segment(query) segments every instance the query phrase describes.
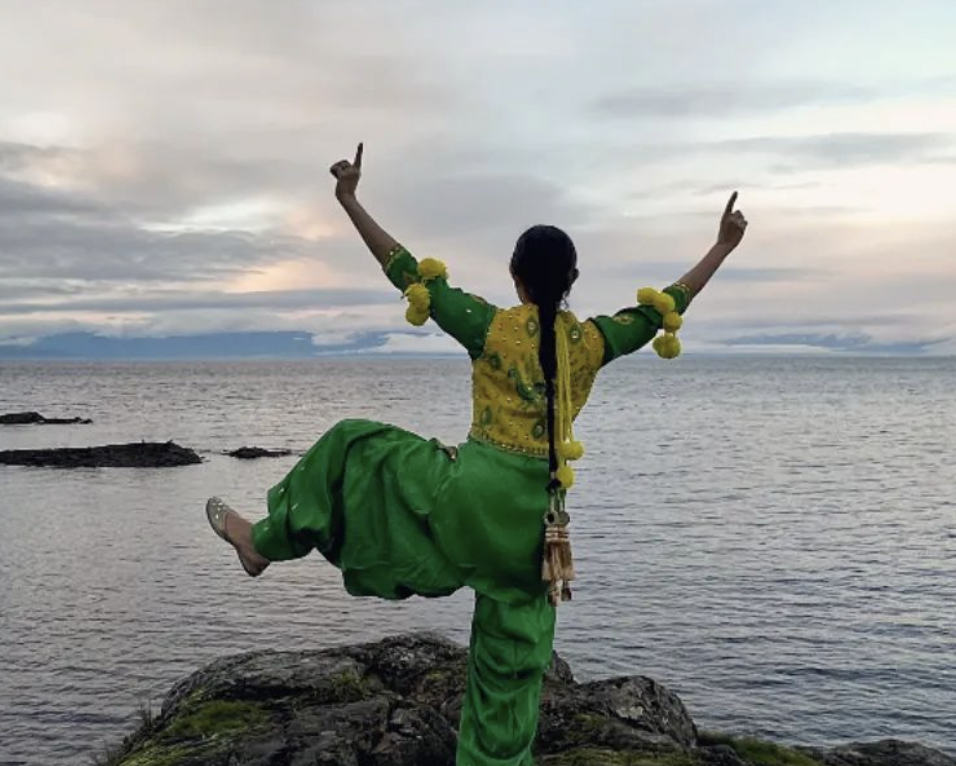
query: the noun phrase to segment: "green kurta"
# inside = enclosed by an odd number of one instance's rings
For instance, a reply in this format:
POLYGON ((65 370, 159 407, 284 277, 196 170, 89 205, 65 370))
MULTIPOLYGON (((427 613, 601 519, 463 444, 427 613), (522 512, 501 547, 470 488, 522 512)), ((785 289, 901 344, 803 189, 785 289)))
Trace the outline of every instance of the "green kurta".
MULTIPOLYGON (((445 596, 466 585, 476 592, 465 699, 460 728, 457 764, 471 766, 529 766, 537 722, 541 680, 551 656, 555 619, 541 576, 543 516, 547 508, 548 467, 540 454, 541 381, 526 379, 537 358, 533 306, 502 311, 437 279, 428 282, 432 318, 467 349, 473 361, 476 399, 488 398, 476 411, 471 438, 459 447, 449 447, 387 424, 363 420, 343 420, 328 431, 268 495, 269 516, 252 528, 257 552, 274 561, 301 557, 316 549, 341 571, 349 594, 395 599, 445 596), (506 340, 513 326, 525 334, 506 340), (502 382, 516 390, 501 392, 502 382)), ((587 389, 600 366, 647 343, 660 327, 661 317, 652 309, 637 307, 570 326, 580 342, 579 378, 587 389)), ((389 278, 400 288, 417 279, 417 262, 402 249, 387 267, 389 278)), ((670 287, 680 312, 687 308, 687 290, 670 287)))

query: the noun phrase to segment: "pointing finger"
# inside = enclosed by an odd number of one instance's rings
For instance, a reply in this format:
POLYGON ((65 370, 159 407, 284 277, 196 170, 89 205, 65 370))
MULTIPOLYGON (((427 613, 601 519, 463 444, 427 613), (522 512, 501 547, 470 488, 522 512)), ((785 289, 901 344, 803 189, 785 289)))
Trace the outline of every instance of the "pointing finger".
POLYGON ((725 209, 724 214, 725 217, 731 214, 738 195, 738 191, 734 191, 730 197, 725 209))
POLYGON ((357 148, 353 164, 356 168, 361 169, 363 152, 364 150, 364 143, 360 142, 357 148))

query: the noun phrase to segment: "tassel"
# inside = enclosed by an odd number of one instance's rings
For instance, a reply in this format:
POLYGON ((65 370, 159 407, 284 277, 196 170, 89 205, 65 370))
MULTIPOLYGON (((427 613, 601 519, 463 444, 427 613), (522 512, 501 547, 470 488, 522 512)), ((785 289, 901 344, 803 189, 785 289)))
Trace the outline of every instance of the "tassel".
POLYGON ((557 491, 553 491, 551 497, 551 506, 544 519, 545 523, 544 552, 542 566, 542 579, 549 583, 549 599, 553 606, 558 606, 561 602, 571 600, 572 596, 569 582, 577 577, 575 573, 568 529, 569 517, 564 508, 563 499, 557 491))

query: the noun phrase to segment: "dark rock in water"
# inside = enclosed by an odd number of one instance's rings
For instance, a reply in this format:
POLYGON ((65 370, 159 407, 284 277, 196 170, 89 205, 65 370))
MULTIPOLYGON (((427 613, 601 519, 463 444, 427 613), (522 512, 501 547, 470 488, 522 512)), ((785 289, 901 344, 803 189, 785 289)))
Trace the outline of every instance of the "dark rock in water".
POLYGON ((801 748, 801 750, 826 766, 953 766, 956 761, 939 751, 915 743, 892 739, 886 739, 877 742, 867 743, 853 743, 827 750, 815 748, 801 748))
POLYGON ((254 446, 252 447, 244 446, 225 454, 240 459, 253 459, 267 457, 279 457, 291 455, 291 450, 282 449, 272 450, 254 446))
POLYGON ((0 425, 52 424, 91 424, 93 420, 76 417, 72 418, 48 418, 37 412, 27 412, 0 414, 0 425))
MULTIPOLYGON (((431 633, 392 637, 376 643, 318 651, 285 652, 263 651, 219 659, 175 685, 166 698, 159 713, 105 760, 111 766, 265 766, 273 764, 324 764, 328 766, 453 766, 456 734, 465 677, 465 649, 431 633)), ((544 685, 536 758, 539 766, 751 766, 771 764, 802 766, 956 766, 952 759, 928 749, 906 751, 923 760, 825 760, 844 749, 814 755, 754 740, 740 740, 720 735, 700 735, 679 698, 650 678, 635 677, 577 684, 566 664, 555 654, 544 685)), ((875 759, 893 751, 882 743, 849 748, 870 748, 875 759)))
POLYGON ((202 463, 198 454, 173 442, 158 443, 152 442, 136 443, 90 447, 13 450, 0 451, 0 465, 10 465, 63 468, 98 467, 133 467, 137 468, 172 467, 202 463))

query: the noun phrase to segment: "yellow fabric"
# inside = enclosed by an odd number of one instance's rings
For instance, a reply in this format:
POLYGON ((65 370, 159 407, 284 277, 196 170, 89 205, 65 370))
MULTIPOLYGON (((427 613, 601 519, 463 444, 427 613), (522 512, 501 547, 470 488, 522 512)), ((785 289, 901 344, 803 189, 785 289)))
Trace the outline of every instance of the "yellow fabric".
MULTIPOLYGON (((509 451, 546 457, 548 452, 544 379, 538 359, 540 328, 537 306, 524 304, 513 308, 496 311, 489 327, 483 352, 473 363, 473 419, 470 437, 509 451)), ((571 435, 571 424, 586 402, 595 378, 604 361, 604 338, 592 321, 580 323, 571 312, 561 312, 556 323, 558 346, 559 371, 556 401, 557 442, 562 445, 571 435), (566 350, 566 376, 562 374, 562 345, 566 350)))
POLYGON ((573 439, 573 421, 575 413, 572 395, 569 340, 567 332, 560 332, 556 334, 557 369, 556 414, 556 434, 557 454, 559 467, 555 476, 564 489, 570 489, 575 478, 573 469, 567 464, 569 460, 578 459, 570 456, 579 450, 583 456, 583 445, 573 439), (576 445, 575 449, 569 445, 576 445))

